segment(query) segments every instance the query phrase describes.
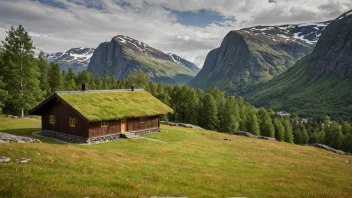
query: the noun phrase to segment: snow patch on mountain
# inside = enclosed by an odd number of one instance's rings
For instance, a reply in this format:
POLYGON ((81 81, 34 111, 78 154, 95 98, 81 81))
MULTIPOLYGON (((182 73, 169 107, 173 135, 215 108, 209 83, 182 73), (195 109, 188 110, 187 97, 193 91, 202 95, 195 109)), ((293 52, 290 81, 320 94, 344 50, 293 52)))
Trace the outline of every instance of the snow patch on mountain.
POLYGON ((326 27, 330 22, 329 20, 328 22, 304 23, 295 25, 291 24, 287 25, 269 26, 259 26, 241 29, 240 31, 244 33, 254 35, 254 36, 261 35, 268 38, 272 41, 277 42, 283 41, 284 42, 297 42, 304 45, 309 44, 307 45, 312 45, 316 44, 321 34, 326 27))
POLYGON ((90 59, 91 58, 93 54, 95 49, 91 48, 87 48, 79 47, 77 48, 73 48, 65 52, 49 53, 45 54, 46 59, 50 62, 59 64, 62 70, 68 71, 68 68, 71 67, 74 71, 76 73, 80 72, 87 69, 90 59))

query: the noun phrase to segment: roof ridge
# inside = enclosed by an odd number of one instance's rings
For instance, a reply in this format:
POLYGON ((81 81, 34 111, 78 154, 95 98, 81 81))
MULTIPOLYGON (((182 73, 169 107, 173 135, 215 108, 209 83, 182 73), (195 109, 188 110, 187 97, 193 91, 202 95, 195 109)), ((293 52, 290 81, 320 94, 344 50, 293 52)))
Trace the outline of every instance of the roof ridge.
POLYGON ((104 93, 121 92, 129 92, 144 91, 144 89, 134 89, 134 91, 133 91, 130 89, 114 89, 110 90, 96 90, 80 91, 56 91, 55 94, 72 94, 89 93, 104 93))

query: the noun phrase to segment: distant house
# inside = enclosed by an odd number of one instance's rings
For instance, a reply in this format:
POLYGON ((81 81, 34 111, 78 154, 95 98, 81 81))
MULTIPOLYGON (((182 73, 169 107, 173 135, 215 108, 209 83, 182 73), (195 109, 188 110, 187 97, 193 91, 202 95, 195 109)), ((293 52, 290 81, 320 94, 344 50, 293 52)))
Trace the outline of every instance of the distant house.
POLYGON ((160 123, 160 116, 169 113, 173 113, 172 109, 147 92, 142 89, 134 89, 132 86, 130 90, 86 90, 82 85, 82 91, 65 91, 57 92, 50 96, 37 106, 30 111, 30 115, 40 115, 42 119, 42 135, 73 142, 83 142, 92 143, 104 141, 110 141, 118 139, 121 134, 132 133, 136 135, 150 133, 159 131, 160 123))
POLYGON ((283 117, 286 116, 291 116, 291 114, 283 111, 278 111, 280 112, 276 112, 276 115, 283 117))

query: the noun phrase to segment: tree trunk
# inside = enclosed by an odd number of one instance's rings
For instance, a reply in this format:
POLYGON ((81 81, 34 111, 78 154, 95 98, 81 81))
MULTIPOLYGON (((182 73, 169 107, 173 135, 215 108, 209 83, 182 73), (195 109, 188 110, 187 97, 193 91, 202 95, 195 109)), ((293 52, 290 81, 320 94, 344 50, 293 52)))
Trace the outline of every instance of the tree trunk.
POLYGON ((21 94, 21 100, 20 98, 21 104, 21 118, 25 117, 24 116, 23 101, 23 77, 22 79, 23 73, 23 66, 22 62, 23 52, 23 43, 21 47, 20 63, 20 69, 21 71, 20 76, 21 74, 20 78, 21 94))

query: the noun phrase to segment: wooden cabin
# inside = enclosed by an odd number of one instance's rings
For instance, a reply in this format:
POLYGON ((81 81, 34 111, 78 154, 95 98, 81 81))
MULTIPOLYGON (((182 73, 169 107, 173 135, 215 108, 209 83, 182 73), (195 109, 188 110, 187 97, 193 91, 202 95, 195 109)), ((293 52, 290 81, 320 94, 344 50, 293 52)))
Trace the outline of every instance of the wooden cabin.
POLYGON ((147 92, 142 89, 134 89, 132 86, 130 90, 100 90, 64 91, 56 92, 30 111, 30 115, 40 115, 42 119, 42 135, 73 142, 92 142, 112 140, 118 139, 119 136, 124 133, 143 134, 150 132, 155 132, 159 131, 160 123, 160 116, 169 113, 173 113, 172 109, 147 92))

